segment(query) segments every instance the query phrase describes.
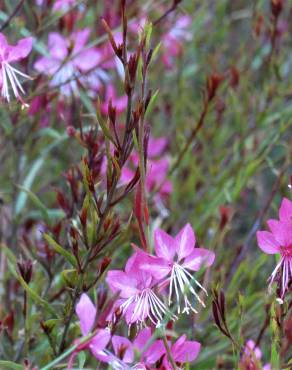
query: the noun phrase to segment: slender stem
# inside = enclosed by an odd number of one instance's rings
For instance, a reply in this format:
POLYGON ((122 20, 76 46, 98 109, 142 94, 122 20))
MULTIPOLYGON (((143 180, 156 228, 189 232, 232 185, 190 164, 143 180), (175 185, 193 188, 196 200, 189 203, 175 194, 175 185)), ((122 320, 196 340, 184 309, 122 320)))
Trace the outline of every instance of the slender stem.
POLYGON ((0 29, 0 33, 1 32, 7 27, 8 27, 11 21, 16 15, 22 6, 25 0, 20 0, 16 6, 15 7, 13 11, 6 21, 3 24, 0 29))
POLYGON ((167 339, 165 333, 162 337, 163 342, 166 350, 168 359, 171 364, 173 368, 173 370, 177 370, 178 369, 171 353, 171 351, 167 341, 167 339))

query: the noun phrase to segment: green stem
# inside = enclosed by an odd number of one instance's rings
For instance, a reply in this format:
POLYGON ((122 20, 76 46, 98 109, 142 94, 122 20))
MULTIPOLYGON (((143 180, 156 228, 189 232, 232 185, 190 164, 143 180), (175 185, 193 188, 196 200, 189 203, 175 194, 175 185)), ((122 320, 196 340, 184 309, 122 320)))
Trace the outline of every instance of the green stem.
POLYGON ((173 370, 177 370, 177 367, 172 355, 171 352, 170 348, 167 341, 167 340, 165 333, 162 337, 163 341, 167 354, 168 359, 170 362, 173 368, 173 370))
POLYGON ((41 370, 47 370, 51 369, 61 361, 66 358, 71 354, 81 345, 85 343, 91 339, 96 333, 96 331, 94 331, 94 332, 82 338, 81 339, 78 343, 74 345, 67 350, 51 362, 40 369, 41 370))

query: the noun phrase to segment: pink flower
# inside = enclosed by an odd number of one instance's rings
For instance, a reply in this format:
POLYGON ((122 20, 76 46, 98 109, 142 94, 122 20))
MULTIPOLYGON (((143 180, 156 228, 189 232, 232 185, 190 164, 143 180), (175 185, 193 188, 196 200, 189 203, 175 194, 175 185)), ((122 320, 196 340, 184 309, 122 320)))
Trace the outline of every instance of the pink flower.
POLYGON ((184 298, 184 307, 183 312, 189 313, 190 308, 193 312, 197 313, 187 296, 188 291, 205 307, 204 303, 194 289, 195 285, 201 288, 207 294, 205 289, 192 275, 189 271, 198 271, 203 266, 210 266, 214 263, 215 255, 213 252, 203 248, 195 248, 196 241, 194 232, 190 224, 186 224, 174 238, 162 230, 158 229, 154 231, 154 245, 156 256, 149 256, 148 262, 142 264, 142 268, 146 270, 150 273, 157 279, 164 279, 170 275, 170 279, 168 279, 163 283, 170 283, 169 296, 169 306, 171 303, 172 296, 175 296, 178 306, 178 313, 180 313, 180 293, 184 298))
MULTIPOLYGON (((90 299, 87 294, 83 293, 80 298, 79 302, 76 306, 76 313, 80 321, 80 326, 81 332, 84 337, 90 334, 94 330, 94 326, 96 318, 96 308, 90 299)), ((77 350, 71 355, 68 365, 69 370, 72 366, 75 358, 78 352, 85 349, 89 349, 96 358, 103 353, 104 348, 106 347, 109 341, 111 336, 109 330, 105 329, 100 329, 94 337, 93 337, 87 342, 79 346, 77 350)))
POLYGON ((155 340, 151 345, 150 342, 152 336, 150 327, 149 328, 142 329, 134 340, 133 343, 128 339, 124 337, 116 335, 112 336, 112 345, 114 353, 112 354, 107 351, 107 355, 99 357, 101 361, 109 363, 114 369, 129 369, 129 364, 132 364, 131 369, 142 369, 151 368, 165 353, 165 348, 162 340, 155 340), (139 353, 139 362, 134 364, 133 363, 135 359, 135 353, 139 353))
MULTIPOLYGON (((168 142, 165 137, 156 138, 150 137, 148 145, 148 159, 147 163, 146 184, 146 188, 148 192, 152 191, 157 187, 159 187, 159 191, 155 199, 157 204, 161 204, 161 198, 167 196, 171 193, 172 189, 172 184, 167 178, 169 167, 169 160, 165 158, 158 159, 157 157, 161 156, 166 147, 168 142)), ((122 184, 126 184, 130 182, 135 175, 135 171, 128 167, 124 167, 122 171, 121 182, 122 184)), ((136 169, 139 163, 139 158, 137 153, 134 153, 131 157, 131 161, 136 169)))
MULTIPOLYGON (((174 360, 177 364, 181 364, 188 363, 193 361, 197 358, 201 348, 201 344, 199 342, 193 341, 187 341, 186 335, 182 335, 170 348, 171 353, 174 360)), ((166 370, 171 370, 173 369, 171 365, 168 360, 167 355, 165 355, 163 362, 163 364, 166 370)))
POLYGON ((53 7, 53 11, 61 11, 65 12, 69 10, 76 2, 76 0, 56 0, 53 7))
POLYGON ((164 315, 168 315, 170 318, 175 319, 175 317, 156 294, 153 289, 156 282, 152 275, 150 275, 147 271, 141 270, 140 266, 145 260, 144 254, 137 252, 128 260, 124 271, 114 270, 108 272, 106 280, 114 294, 115 293, 119 293, 120 299, 117 303, 129 326, 134 323, 143 324, 148 317, 154 325, 159 325, 162 320, 164 315))
POLYGON ((192 34, 188 29, 191 23, 191 18, 188 16, 181 16, 171 28, 169 32, 164 35, 162 39, 162 45, 164 50, 163 57, 163 62, 167 68, 172 68, 174 64, 174 58, 180 55, 182 51, 182 46, 184 41, 188 41, 192 39, 192 34))
POLYGON ((17 69, 11 66, 11 64, 27 57, 31 51, 32 47, 32 38, 30 37, 19 40, 15 46, 8 45, 7 41, 4 35, 0 32, 0 78, 1 94, 3 98, 10 102, 9 86, 9 82, 15 96, 22 104, 28 106, 24 102, 18 91, 19 89, 24 95, 25 93, 19 81, 19 76, 29 79, 31 79, 30 77, 17 69))
POLYGON ((240 361, 239 368, 242 370, 257 370, 261 369, 266 370, 271 370, 271 368, 270 364, 267 364, 262 367, 261 364, 262 353, 259 347, 256 347, 256 343, 252 340, 248 340, 245 345, 244 351, 242 357, 240 361))
POLYGON ((281 292, 283 297, 292 277, 292 202, 285 198, 282 201, 279 211, 279 221, 277 220, 271 219, 267 221, 268 226, 271 232, 265 231, 257 231, 257 238, 258 244, 262 251, 268 254, 280 254, 281 257, 279 262, 276 266, 270 278, 270 282, 269 287, 273 283, 279 271, 281 271, 282 277, 281 292))
POLYGON ((77 80, 87 83, 85 76, 82 76, 83 73, 87 73, 95 68, 100 61, 101 57, 99 52, 94 48, 86 48, 86 44, 88 40, 90 32, 89 28, 75 32, 67 39, 60 34, 53 32, 49 34, 48 47, 50 55, 47 57, 41 57, 34 65, 35 69, 42 73, 52 76, 51 83, 50 81, 51 86, 60 86, 61 92, 65 95, 78 92, 78 85, 77 80))
POLYGON ((106 84, 105 100, 101 105, 101 110, 103 114, 107 114, 108 112, 108 105, 111 99, 112 104, 115 108, 118 114, 123 112, 127 106, 127 96, 125 95, 118 97, 116 93, 114 85, 111 83, 106 84))

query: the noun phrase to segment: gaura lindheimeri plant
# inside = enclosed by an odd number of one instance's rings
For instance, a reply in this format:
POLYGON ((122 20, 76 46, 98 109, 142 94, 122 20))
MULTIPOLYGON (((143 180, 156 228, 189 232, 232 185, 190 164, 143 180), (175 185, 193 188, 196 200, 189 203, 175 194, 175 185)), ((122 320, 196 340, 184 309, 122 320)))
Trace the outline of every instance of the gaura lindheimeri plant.
MULTIPOLYGON (((76 313, 80 321, 80 327, 83 337, 85 337, 93 331, 96 318, 97 311, 91 300, 87 294, 83 293, 80 298, 79 302, 76 306, 76 313)), ((93 355, 97 358, 100 353, 104 350, 110 340, 111 336, 109 330, 105 329, 99 329, 95 335, 85 343, 80 345, 76 351, 71 355, 68 365, 69 370, 72 366, 75 358, 79 351, 89 349, 93 355)))
POLYGON ((152 274, 156 279, 161 280, 163 285, 170 284, 169 293, 169 306, 172 302, 172 298, 175 297, 178 307, 177 312, 181 313, 180 303, 182 295, 184 302, 183 312, 189 313, 191 309, 194 313, 198 313, 194 306, 190 301, 187 295, 189 291, 201 305, 206 306, 195 289, 196 285, 207 295, 206 290, 193 276, 189 271, 198 271, 204 266, 210 267, 214 263, 215 255, 213 252, 203 248, 195 248, 196 241, 194 232, 190 224, 186 224, 174 238, 164 231, 159 229, 155 230, 154 235, 154 245, 156 256, 149 256, 148 262, 143 264, 142 268, 152 274))
POLYGON ((9 102, 10 102, 9 84, 10 84, 14 95, 24 106, 28 106, 24 102, 19 92, 25 94, 18 77, 22 77, 27 79, 31 79, 31 77, 15 68, 11 64, 19 61, 27 57, 31 51, 32 47, 32 38, 30 37, 19 40, 16 45, 9 45, 5 36, 0 32, 0 76, 1 96, 9 102))
POLYGON ((62 35, 55 32, 49 33, 48 44, 49 56, 43 57, 36 61, 34 67, 38 72, 43 73, 52 77, 50 84, 55 87, 58 86, 63 94, 67 96, 73 93, 78 93, 78 85, 77 80, 81 82, 82 74, 85 74, 94 69, 99 63, 101 56, 97 49, 85 47, 89 37, 90 31, 88 28, 74 32, 69 38, 66 38, 62 35))
POLYGON ((120 299, 116 304, 116 308, 118 307, 124 316, 128 325, 135 323, 142 326, 148 318, 155 325, 159 325, 165 315, 172 319, 177 318, 168 309, 166 306, 153 290, 157 282, 153 276, 147 270, 141 270, 141 265, 146 263, 145 256, 142 252, 137 252, 126 262, 125 271, 116 270, 112 270, 108 272, 106 280, 112 291, 119 294, 120 299))
POLYGON ((267 221, 270 231, 257 231, 257 238, 258 244, 262 251, 268 254, 280 254, 280 260, 271 274, 269 288, 275 280, 276 276, 279 275, 281 283, 281 298, 283 298, 286 291, 292 278, 292 202, 285 198, 282 201, 279 211, 279 220, 271 219, 267 221))

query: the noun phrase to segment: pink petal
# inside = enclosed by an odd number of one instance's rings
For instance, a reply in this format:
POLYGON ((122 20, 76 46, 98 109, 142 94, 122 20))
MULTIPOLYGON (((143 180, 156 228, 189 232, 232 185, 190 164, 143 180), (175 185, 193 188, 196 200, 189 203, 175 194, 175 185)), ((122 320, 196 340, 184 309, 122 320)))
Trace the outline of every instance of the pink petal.
POLYGON ((72 34, 71 39, 73 43, 74 47, 73 51, 73 55, 79 53, 85 46, 88 40, 90 34, 90 30, 89 28, 85 28, 85 29, 77 31, 72 34))
POLYGON ((151 330, 150 328, 146 328, 142 330, 141 330, 135 339, 133 343, 134 347, 140 351, 141 352, 144 348, 150 339, 152 334, 151 335, 151 330))
POLYGON ((163 258, 168 261, 172 261, 174 257, 176 251, 175 248, 176 246, 175 239, 162 230, 160 229, 156 229, 154 233, 154 237, 155 251, 157 256, 163 258))
POLYGON ((7 40, 4 34, 2 33, 0 33, 0 55, 3 56, 6 50, 6 49, 8 46, 7 40))
POLYGON ((100 53, 95 49, 91 48, 83 51, 77 56, 73 59, 74 65, 78 68, 83 72, 86 72, 92 69, 98 65, 101 59, 100 53))
POLYGON ((126 273, 128 277, 132 278, 136 283, 137 284, 139 284, 139 289, 151 287, 153 282, 152 275, 147 271, 143 269, 140 267, 149 261, 149 255, 144 252, 137 250, 128 260, 125 267, 125 273, 126 273))
POLYGON ((107 273, 106 281, 110 287, 113 293, 117 293, 120 292, 120 296, 123 298, 127 298, 131 296, 136 294, 138 290, 137 289, 136 287, 137 281, 127 275, 125 272, 117 270, 112 270, 107 273))
POLYGON ((79 302, 76 306, 76 313, 80 321, 80 324, 82 335, 85 336, 90 333, 93 327, 95 321, 96 315, 96 309, 91 300, 88 296, 87 294, 83 293, 80 298, 79 302))
POLYGON ((155 279, 159 280, 167 276, 170 272, 172 268, 172 264, 166 260, 162 258, 151 256, 149 256, 148 259, 141 263, 140 268, 145 271, 152 275, 155 279))
POLYGON ((33 39, 32 37, 28 37, 20 40, 18 42, 15 46, 10 46, 9 49, 8 62, 11 62, 20 60, 28 56, 28 55, 31 51, 32 47, 33 39))
POLYGON ((267 221, 267 223, 275 238, 278 243, 282 246, 288 246, 292 244, 292 227, 291 223, 278 221, 272 219, 267 221))
POLYGON ((178 257, 178 261, 186 257, 192 253, 195 246, 196 239, 195 238, 194 232, 190 224, 186 224, 177 235, 175 238, 176 244, 176 249, 178 257))
POLYGON ((156 363, 165 353, 165 348, 164 344, 162 340, 157 340, 147 349, 142 357, 145 363, 149 365, 152 365, 156 363))
POLYGON ((120 358, 119 354, 123 353, 123 358, 122 356, 121 360, 126 363, 130 363, 134 361, 134 354, 133 345, 130 341, 130 340, 124 337, 120 336, 114 335, 112 339, 112 342, 115 354, 120 358))
POLYGON ((149 140, 148 147, 148 154, 149 158, 157 157, 157 156, 161 155, 164 150, 166 147, 167 143, 167 139, 164 137, 159 138, 155 138, 151 137, 149 140))
POLYGON ((37 71, 42 73, 49 74, 53 74, 59 69, 61 62, 55 59, 46 57, 42 57, 35 62, 34 67, 37 71))
POLYGON ((185 340, 185 336, 181 336, 172 347, 171 350, 173 357, 176 362, 187 363, 185 362, 190 362, 196 359, 199 353, 201 348, 201 344, 199 342, 193 341, 187 341, 185 340))
POLYGON ((208 267, 212 265, 215 259, 215 255, 214 252, 208 250, 203 248, 194 248, 192 253, 186 257, 182 266, 191 270, 196 271, 200 270, 200 268, 204 266, 208 267))
POLYGON ((50 53, 52 57, 62 61, 67 57, 68 53, 68 45, 66 39, 61 35, 55 32, 53 32, 49 34, 48 42, 48 46, 50 53))
POLYGON ((123 185, 125 185, 129 183, 133 178, 135 173, 130 169, 126 167, 123 167, 120 179, 120 183, 123 185))
POLYGON ((105 329, 102 329, 97 332, 96 336, 93 337, 90 342, 89 347, 93 355, 97 358, 100 353, 107 345, 109 341, 111 336, 109 330, 105 329))
POLYGON ((256 234, 258 244, 262 251, 268 254, 275 254, 280 252, 280 246, 278 242, 275 239, 272 233, 265 231, 258 231, 256 234))
POLYGON ((279 211, 279 215, 280 221, 290 222, 292 225, 292 201, 288 200, 287 198, 283 198, 279 211))

